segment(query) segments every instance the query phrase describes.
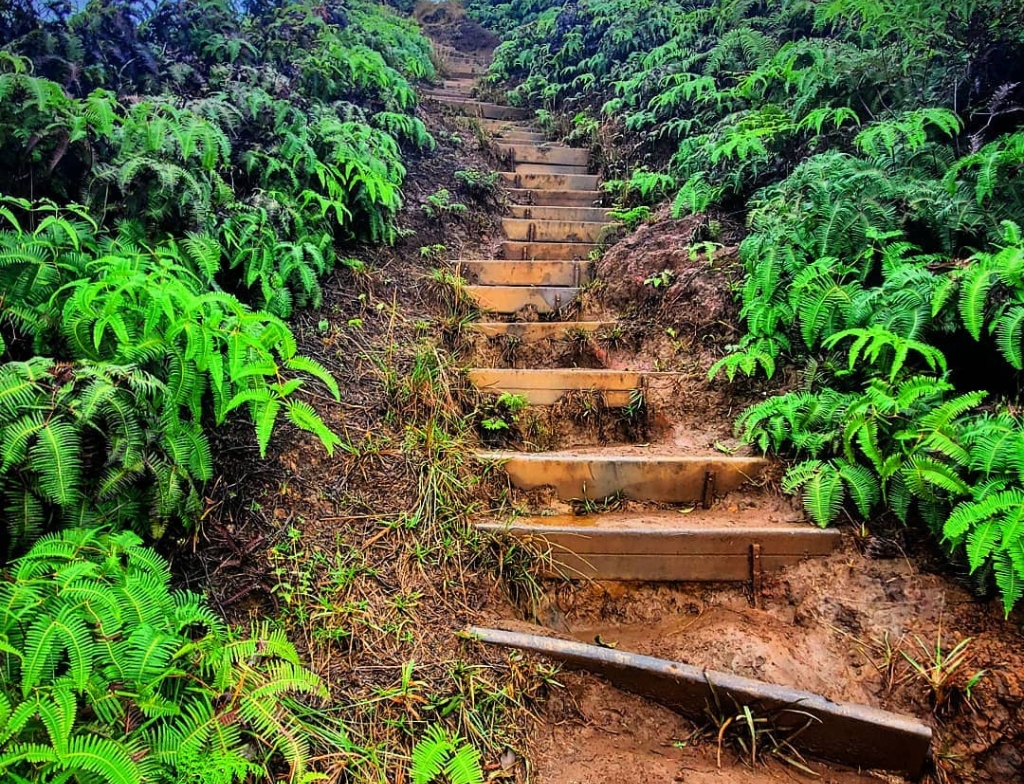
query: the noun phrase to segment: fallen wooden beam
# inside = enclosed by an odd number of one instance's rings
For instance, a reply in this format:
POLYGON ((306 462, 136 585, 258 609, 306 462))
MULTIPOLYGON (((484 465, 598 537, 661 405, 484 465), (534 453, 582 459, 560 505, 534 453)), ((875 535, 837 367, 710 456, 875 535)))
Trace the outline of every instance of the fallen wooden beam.
POLYGON ((748 705, 756 718, 773 715, 781 735, 807 725, 795 743, 802 753, 858 768, 888 770, 914 779, 920 775, 927 758, 932 736, 931 728, 913 718, 861 705, 833 702, 816 694, 648 656, 536 635, 470 626, 466 633, 481 642, 532 652, 605 677, 612 685, 648 698, 678 712, 698 719, 706 717, 706 709, 718 705, 731 714, 748 705), (808 724, 808 714, 816 719, 808 724))

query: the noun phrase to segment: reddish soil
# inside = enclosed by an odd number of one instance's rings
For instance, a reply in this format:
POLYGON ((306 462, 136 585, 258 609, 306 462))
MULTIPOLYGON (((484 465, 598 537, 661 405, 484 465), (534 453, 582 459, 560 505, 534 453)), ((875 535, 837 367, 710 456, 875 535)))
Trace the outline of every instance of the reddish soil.
MULTIPOLYGON (((495 500, 494 486, 475 485, 474 469, 459 457, 474 441, 460 430, 462 383, 440 345, 453 337, 440 327, 449 310, 424 278, 434 264, 419 248, 444 243, 441 260, 482 253, 500 237, 500 210, 460 190, 454 171, 494 164, 467 124, 425 112, 439 149, 411 160, 401 225, 409 232, 394 249, 352 249, 371 268, 365 274, 342 269, 325 284, 325 303, 294 322, 301 351, 324 362, 342 381, 343 401, 309 398, 349 447, 331 458, 307 437, 282 429, 267 460, 259 459, 248 427, 225 435, 216 451, 222 479, 211 489, 209 510, 193 556, 178 563, 186 581, 204 584, 223 613, 236 620, 278 618, 329 681, 358 741, 400 751, 431 722, 444 722, 486 749, 485 760, 494 778, 560 784, 608 782, 777 782, 800 777, 781 762, 750 770, 727 748, 718 769, 715 744, 683 718, 585 675, 559 673, 560 688, 549 686, 544 662, 459 641, 455 634, 468 623, 486 624, 518 615, 591 640, 597 635, 626 649, 661 655, 913 714, 933 725, 937 738, 929 782, 1019 781, 1024 766, 1022 713, 1024 661, 1019 614, 1006 622, 995 602, 976 603, 923 544, 851 537, 843 552, 766 578, 758 611, 743 586, 546 584, 540 609, 527 600, 533 564, 523 551, 484 543, 467 529, 468 511, 495 500), (956 688, 952 702, 934 711, 924 685, 896 653, 892 672, 881 662, 884 639, 916 658, 924 658, 914 636, 933 646, 941 625, 944 648, 971 635, 971 660, 953 682, 961 687, 975 670, 987 670, 967 701, 956 688), (429 220, 420 208, 442 186, 473 209, 443 221, 429 220), (456 499, 466 515, 429 518, 439 492, 456 499), (897 555, 880 561, 860 554, 863 548, 897 555), (415 660, 411 683, 402 683, 403 664, 415 660), (452 477, 431 470, 437 464, 454 467, 452 477)), ((683 386, 642 425, 606 411, 604 422, 574 420, 571 408, 543 433, 519 434, 555 446, 655 439, 663 445, 730 446, 732 418, 772 386, 707 381, 707 370, 738 334, 731 288, 738 274, 733 251, 716 252, 714 263, 690 258, 688 247, 708 229, 692 220, 656 222, 622 241, 605 256, 591 305, 605 314, 620 309, 630 328, 626 340, 578 346, 580 362, 681 371, 683 386), (656 290, 642 281, 667 269, 674 273, 671 285, 656 290)), ((823 782, 864 782, 870 776, 815 763, 823 782)), ((404 762, 384 755, 384 779, 399 780, 404 762)), ((348 756, 323 762, 332 776, 347 776, 348 756)))

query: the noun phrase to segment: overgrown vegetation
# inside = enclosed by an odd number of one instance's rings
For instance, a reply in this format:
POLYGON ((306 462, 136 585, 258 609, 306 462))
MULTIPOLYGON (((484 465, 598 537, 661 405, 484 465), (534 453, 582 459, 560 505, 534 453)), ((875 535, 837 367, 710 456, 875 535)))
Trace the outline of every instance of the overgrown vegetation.
POLYGON ((341 262, 337 248, 350 241, 391 242, 404 172, 402 155, 434 144, 416 110, 411 80, 433 76, 427 41, 407 23, 375 4, 254 3, 242 9, 225 0, 198 3, 91 2, 77 13, 60 4, 16 4, 0 20, 0 161, 8 175, 0 199, 0 408, 5 426, 0 436, 0 498, 7 522, 6 552, 21 553, 41 532, 69 525, 112 525, 156 537, 170 526, 188 526, 201 507, 200 487, 212 471, 207 431, 241 408, 251 417, 262 454, 281 418, 316 435, 330 452, 340 443, 301 394, 313 380, 338 397, 337 384, 320 364, 299 355, 284 317, 321 299, 320 278, 341 262))
MULTIPOLYGON (((312 434, 329 453, 344 446, 312 407, 315 396, 340 398, 338 383, 324 365, 301 355, 287 321, 300 308, 321 304, 321 280, 339 265, 363 275, 363 263, 346 257, 346 245, 394 243, 407 160, 435 144, 417 112, 413 82, 434 77, 429 45, 414 26, 372 0, 318 2, 97 0, 73 4, 17 0, 0 6, 0 404, 0 604, 0 775, 13 782, 82 782, 323 780, 316 768, 346 768, 374 754, 350 742, 342 715, 312 707, 328 693, 280 631, 265 624, 239 635, 194 594, 170 589, 170 569, 148 546, 162 538, 178 542, 208 512, 205 485, 212 477, 211 430, 244 413, 251 421, 261 456, 283 421, 312 434)), ((479 759, 458 737, 445 735, 439 758, 446 775, 474 781, 479 759)), ((424 723, 387 753, 398 754, 428 728, 424 723)))
POLYGON ((747 335, 712 371, 716 374, 775 375, 784 363, 805 365, 803 389, 767 401, 742 415, 737 427, 752 443, 801 459, 786 476, 786 488, 802 493, 813 520, 827 526, 845 511, 867 517, 889 509, 905 524, 921 519, 956 560, 965 562, 981 584, 994 583, 1008 613, 1024 595, 1024 426, 1018 410, 1024 335, 1024 125, 1024 8, 1011 0, 960 2, 872 0, 762 3, 745 0, 655 1, 589 0, 511 4, 475 1, 468 4, 479 19, 507 33, 489 76, 494 85, 512 81, 511 100, 550 111, 577 137, 595 139, 607 125, 622 150, 607 171, 623 209, 671 199, 675 215, 713 210, 746 211, 749 232, 740 249, 748 277, 740 292, 747 335))

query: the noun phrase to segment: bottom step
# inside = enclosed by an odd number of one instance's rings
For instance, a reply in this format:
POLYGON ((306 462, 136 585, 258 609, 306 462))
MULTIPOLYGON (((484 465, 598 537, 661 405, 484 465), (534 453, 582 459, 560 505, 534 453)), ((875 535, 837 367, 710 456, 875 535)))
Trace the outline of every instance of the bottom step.
POLYGON ((476 524, 478 529, 494 533, 505 533, 549 549, 551 566, 546 576, 617 581, 689 581, 718 582, 749 581, 758 572, 777 571, 811 557, 828 556, 842 541, 839 531, 818 529, 808 524, 774 523, 769 520, 737 520, 738 515, 716 511, 683 515, 676 511, 629 514, 569 515, 523 518, 509 525, 488 522, 476 524))
POLYGON ((690 665, 612 649, 536 635, 470 626, 465 635, 482 642, 532 652, 605 677, 612 685, 643 696, 698 720, 706 720, 708 707, 718 704, 730 712, 748 706, 755 718, 771 715, 782 739, 792 735, 794 746, 801 752, 857 768, 889 770, 911 778, 919 776, 928 757, 932 736, 931 728, 913 718, 855 704, 833 702, 813 693, 769 684, 728 673, 716 672, 690 665))

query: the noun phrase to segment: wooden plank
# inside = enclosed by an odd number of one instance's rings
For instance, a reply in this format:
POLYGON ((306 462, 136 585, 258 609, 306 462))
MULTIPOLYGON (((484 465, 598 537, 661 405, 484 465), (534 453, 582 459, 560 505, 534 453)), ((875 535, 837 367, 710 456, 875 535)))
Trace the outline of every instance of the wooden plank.
POLYGON ((494 386, 513 387, 520 389, 553 389, 565 391, 574 390, 603 390, 626 391, 638 388, 641 376, 638 372, 597 369, 558 368, 550 369, 524 369, 484 368, 468 370, 469 378, 476 387, 485 388, 494 386))
POLYGON ((618 224, 603 222, 590 222, 555 220, 505 218, 502 222, 503 229, 510 240, 532 242, 585 243, 592 244, 598 242, 615 229, 618 224))
POLYGON ((612 329, 616 326, 615 322, 593 321, 577 321, 575 322, 476 322, 469 325, 469 329, 487 337, 510 336, 526 342, 566 339, 568 335, 575 331, 594 333, 612 329))
POLYGON ((560 498, 567 500, 584 498, 601 499, 620 493, 634 500, 673 503, 696 503, 702 500, 707 474, 715 474, 717 492, 723 495, 758 479, 768 463, 763 458, 710 455, 616 454, 612 449, 596 453, 550 452, 540 453, 484 452, 477 455, 480 460, 500 462, 514 485, 527 491, 552 486, 560 498))
POLYGON ((499 144, 500 153, 511 158, 514 164, 538 164, 563 165, 582 167, 587 168, 591 156, 587 150, 569 147, 553 143, 536 145, 510 144, 499 144))
POLYGON ((602 192, 595 190, 535 190, 527 188, 519 188, 511 187, 508 191, 511 198, 523 205, 576 207, 591 207, 602 198, 602 192))
POLYGON ((855 704, 834 702, 813 693, 765 683, 735 675, 628 652, 543 636, 469 626, 467 635, 484 643, 533 652, 604 677, 614 686, 638 694, 698 720, 704 720, 707 707, 718 702, 731 711, 735 705, 750 707, 755 716, 776 715, 775 722, 783 733, 789 728, 796 730, 807 722, 805 713, 816 717, 799 735, 797 746, 803 753, 862 769, 883 769, 913 778, 920 775, 927 760, 932 737, 932 729, 914 718, 855 704))
POLYGON ((593 262, 566 260, 499 260, 460 260, 458 265, 464 276, 469 282, 477 285, 530 286, 534 285, 545 286, 568 287, 578 286, 592 276, 593 262))
POLYGON ((575 174, 555 174, 503 172, 502 179, 508 186, 514 188, 560 190, 588 190, 597 191, 599 182, 599 175, 575 174))
POLYGON ((711 555, 736 556, 749 560, 750 543, 760 543, 762 556, 793 555, 826 555, 832 552, 841 541, 841 535, 836 529, 820 529, 807 524, 742 524, 726 527, 686 523, 682 515, 671 513, 679 522, 673 525, 669 522, 659 526, 645 526, 643 514, 636 516, 633 527, 603 529, 598 524, 587 526, 551 525, 543 517, 531 518, 506 526, 499 523, 481 523, 476 527, 492 532, 504 532, 519 538, 540 539, 557 550, 582 555, 610 555, 625 554, 637 556, 711 555))
POLYGON ((578 289, 572 287, 552 286, 509 286, 487 285, 468 285, 463 289, 481 311, 512 315, 527 306, 535 308, 538 313, 552 313, 569 304, 578 293, 578 289))
POLYGON ((532 112, 528 110, 473 100, 447 97, 442 96, 437 99, 441 104, 467 116, 489 119, 504 120, 512 120, 525 119, 532 116, 532 112))
POLYGON ((516 241, 508 241, 501 244, 502 256, 506 259, 523 259, 562 260, 585 259, 589 256, 590 252, 599 246, 595 243, 530 242, 516 241))
POLYGON ((511 217, 519 219, 594 222, 617 225, 609 218, 610 208, 590 207, 572 207, 521 205, 510 205, 511 217))

